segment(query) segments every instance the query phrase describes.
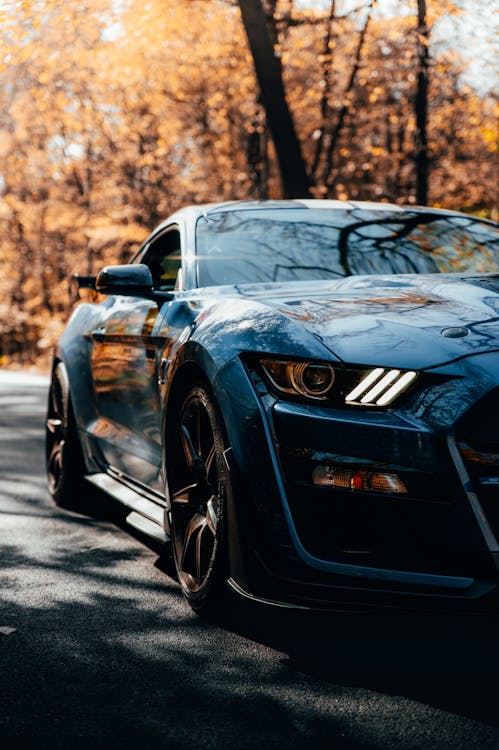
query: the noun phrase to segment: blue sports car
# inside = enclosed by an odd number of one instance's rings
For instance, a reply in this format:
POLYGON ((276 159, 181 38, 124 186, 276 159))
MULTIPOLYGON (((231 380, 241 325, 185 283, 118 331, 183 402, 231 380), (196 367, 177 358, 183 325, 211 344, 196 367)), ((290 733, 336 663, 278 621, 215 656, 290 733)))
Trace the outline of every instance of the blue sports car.
POLYGON ((499 231, 495 223, 451 211, 360 202, 297 200, 213 204, 183 209, 161 223, 127 265, 106 266, 94 277, 76 278, 92 301, 78 304, 55 350, 47 418, 47 464, 49 487, 56 504, 83 509, 94 484, 127 506, 129 524, 171 547, 181 588, 194 611, 215 607, 229 587, 244 597, 300 608, 333 608, 363 605, 494 608, 498 601, 499 583, 499 231))

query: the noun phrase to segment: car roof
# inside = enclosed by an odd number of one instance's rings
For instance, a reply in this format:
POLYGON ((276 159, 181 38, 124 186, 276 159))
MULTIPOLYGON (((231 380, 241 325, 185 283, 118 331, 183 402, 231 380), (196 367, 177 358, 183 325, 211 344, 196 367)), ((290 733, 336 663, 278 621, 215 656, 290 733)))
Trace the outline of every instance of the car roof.
MULTIPOLYGON (((358 209, 373 211, 389 211, 394 213, 401 212, 440 214, 444 216, 469 217, 468 215, 448 209, 436 208, 428 206, 407 205, 400 205, 387 202, 330 200, 320 199, 277 199, 275 200, 238 200, 186 206, 169 217, 156 228, 155 233, 172 223, 181 219, 195 221, 202 216, 208 216, 229 211, 246 211, 272 209, 318 209, 351 211, 358 209)), ((483 219, 486 223, 489 220, 483 219)))
POLYGON ((240 201, 226 202, 215 204, 208 204, 199 208, 204 208, 207 214, 230 210, 286 209, 295 208, 306 208, 351 210, 356 208, 373 209, 384 209, 388 208, 396 210, 403 208, 394 204, 362 201, 354 201, 315 199, 284 199, 282 200, 240 201))

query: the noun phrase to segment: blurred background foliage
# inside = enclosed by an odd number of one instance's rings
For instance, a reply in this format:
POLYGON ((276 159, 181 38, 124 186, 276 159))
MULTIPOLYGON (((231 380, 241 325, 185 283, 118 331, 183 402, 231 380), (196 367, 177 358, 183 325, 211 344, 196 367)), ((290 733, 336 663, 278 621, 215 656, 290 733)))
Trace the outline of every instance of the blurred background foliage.
MULTIPOLYGON (((0 2, 0 364, 44 362, 67 317, 71 297, 70 272, 91 273, 107 262, 125 262, 160 220, 184 204, 244 198, 282 197, 283 191, 275 153, 237 1, 231 0, 30 0, 0 2)), ((458 40, 466 1, 426 0, 426 26, 422 31, 416 2, 397 0, 381 2, 263 0, 266 20, 314 196, 415 203, 417 192, 417 127, 415 104, 418 66, 424 46, 428 71, 428 203, 494 217, 497 194, 497 104, 489 49, 491 35, 464 49, 458 40)), ((485 27, 492 24, 493 2, 469 0, 485 27)))

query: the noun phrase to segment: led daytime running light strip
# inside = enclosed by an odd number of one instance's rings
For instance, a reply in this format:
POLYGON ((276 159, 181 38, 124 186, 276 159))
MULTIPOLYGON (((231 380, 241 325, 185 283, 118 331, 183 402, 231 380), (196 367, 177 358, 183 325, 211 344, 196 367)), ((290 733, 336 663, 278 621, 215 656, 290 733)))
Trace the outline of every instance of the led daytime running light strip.
POLYGON ((378 406, 385 406, 393 402, 398 395, 408 387, 411 382, 416 378, 417 373, 413 371, 409 371, 402 373, 398 370, 386 370, 382 368, 376 368, 369 373, 345 398, 347 404, 373 405, 378 406))

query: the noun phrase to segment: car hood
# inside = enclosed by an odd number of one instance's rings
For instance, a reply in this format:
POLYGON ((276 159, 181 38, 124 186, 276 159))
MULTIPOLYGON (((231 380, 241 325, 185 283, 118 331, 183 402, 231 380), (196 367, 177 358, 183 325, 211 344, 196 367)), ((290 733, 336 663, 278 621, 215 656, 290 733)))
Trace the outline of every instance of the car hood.
POLYGON ((465 277, 454 275, 364 276, 349 277, 333 282, 311 282, 238 286, 238 294, 268 306, 305 329, 323 344, 334 355, 345 362, 378 366, 423 369, 438 366, 468 355, 499 350, 499 277, 488 275, 481 277, 465 277))

